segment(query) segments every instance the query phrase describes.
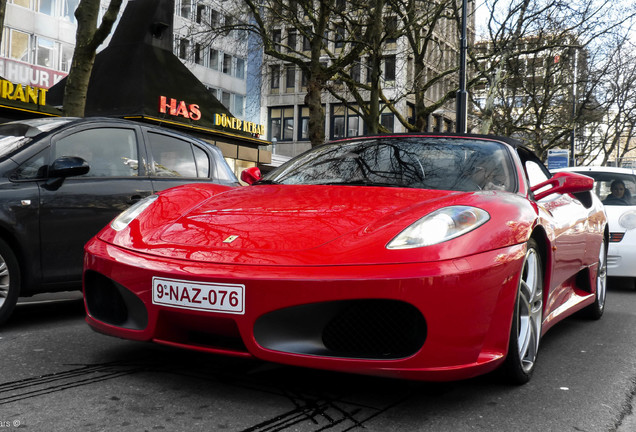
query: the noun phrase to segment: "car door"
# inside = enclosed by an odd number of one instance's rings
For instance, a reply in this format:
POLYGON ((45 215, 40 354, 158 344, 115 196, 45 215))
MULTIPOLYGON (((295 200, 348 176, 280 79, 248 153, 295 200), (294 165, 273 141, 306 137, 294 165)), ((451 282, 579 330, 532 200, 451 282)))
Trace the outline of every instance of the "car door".
POLYGON ((83 245, 94 235, 111 221, 119 213, 138 200, 152 193, 152 186, 144 168, 145 149, 139 145, 141 132, 137 126, 99 124, 83 125, 55 136, 51 139, 50 158, 53 161, 62 156, 78 156, 87 161, 90 167, 89 173, 81 176, 65 178, 60 182, 49 181, 40 185, 40 210, 41 256, 43 278, 45 282, 63 282, 81 279, 83 260, 83 245))
MULTIPOLYGON (((554 234, 552 272, 551 287, 558 287, 584 267, 586 262, 587 240, 587 225, 590 211, 581 201, 571 194, 553 194, 542 199, 536 203, 544 212, 544 216, 549 222, 554 234)), ((540 160, 526 159, 524 163, 531 187, 550 179, 550 174, 540 160)), ((548 307, 557 306, 566 300, 569 294, 568 287, 564 286, 562 290, 557 292, 551 292, 548 303, 548 307)))
POLYGON ((188 140, 187 138, 154 130, 146 130, 145 137, 148 148, 151 175, 154 190, 158 191, 183 184, 195 182, 212 182, 237 186, 238 182, 223 159, 221 152, 211 146, 196 140, 188 140))

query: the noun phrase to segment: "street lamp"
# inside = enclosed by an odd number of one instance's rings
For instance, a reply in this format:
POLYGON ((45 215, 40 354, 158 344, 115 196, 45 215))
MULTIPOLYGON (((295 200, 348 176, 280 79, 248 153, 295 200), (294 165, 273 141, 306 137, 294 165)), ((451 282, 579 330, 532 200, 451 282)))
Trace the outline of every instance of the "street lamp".
POLYGON ((457 93, 456 102, 456 128, 458 133, 467 133, 467 102, 466 79, 466 67, 467 45, 467 0, 462 0, 462 19, 461 26, 460 49, 459 89, 457 93))

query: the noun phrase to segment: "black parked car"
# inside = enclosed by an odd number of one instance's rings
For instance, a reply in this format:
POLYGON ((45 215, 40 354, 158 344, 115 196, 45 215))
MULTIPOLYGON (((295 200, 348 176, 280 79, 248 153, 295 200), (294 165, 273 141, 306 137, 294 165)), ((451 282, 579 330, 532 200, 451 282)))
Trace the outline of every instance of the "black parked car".
POLYGON ((0 324, 8 319, 19 297, 81 287, 84 244, 119 213, 133 203, 154 192, 185 183, 207 181, 238 187, 237 180, 218 148, 201 140, 161 128, 125 120, 102 118, 46 118, 0 124, 0 324))

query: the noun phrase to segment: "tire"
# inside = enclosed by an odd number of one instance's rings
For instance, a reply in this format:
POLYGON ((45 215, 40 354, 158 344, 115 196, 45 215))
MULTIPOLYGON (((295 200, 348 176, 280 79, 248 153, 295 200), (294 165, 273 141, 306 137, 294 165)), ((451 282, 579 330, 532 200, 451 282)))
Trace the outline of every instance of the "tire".
POLYGON ((529 381, 534 370, 540 344, 543 314, 543 281, 542 262, 537 243, 532 238, 528 242, 518 286, 514 308, 507 356, 502 366, 502 371, 506 380, 512 384, 521 385, 529 381))
POLYGON ((6 242, 0 239, 0 325, 7 321, 14 309, 19 296, 20 286, 20 274, 18 262, 13 252, 6 242))
POLYGON ((601 318, 604 312, 607 290, 607 249, 604 241, 602 240, 599 253, 598 269, 596 279, 596 285, 595 302, 582 310, 581 315, 585 318, 593 320, 597 320, 601 318))

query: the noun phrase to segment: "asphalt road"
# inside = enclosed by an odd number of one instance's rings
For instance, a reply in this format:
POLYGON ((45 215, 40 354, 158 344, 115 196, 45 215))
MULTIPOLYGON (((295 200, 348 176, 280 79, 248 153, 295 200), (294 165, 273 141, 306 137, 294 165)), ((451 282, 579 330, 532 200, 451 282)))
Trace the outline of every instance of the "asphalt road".
POLYGON ((40 301, 20 304, 11 320, 0 331, 0 432, 16 429, 35 431, 327 431, 560 431, 636 431, 636 417, 632 410, 636 380, 636 292, 631 285, 611 281, 606 313, 599 322, 570 317, 551 330, 543 339, 537 368, 531 383, 518 387, 507 386, 492 375, 454 383, 410 382, 295 368, 259 362, 223 358, 149 344, 120 340, 95 333, 84 323, 81 299, 58 302, 40 301))

